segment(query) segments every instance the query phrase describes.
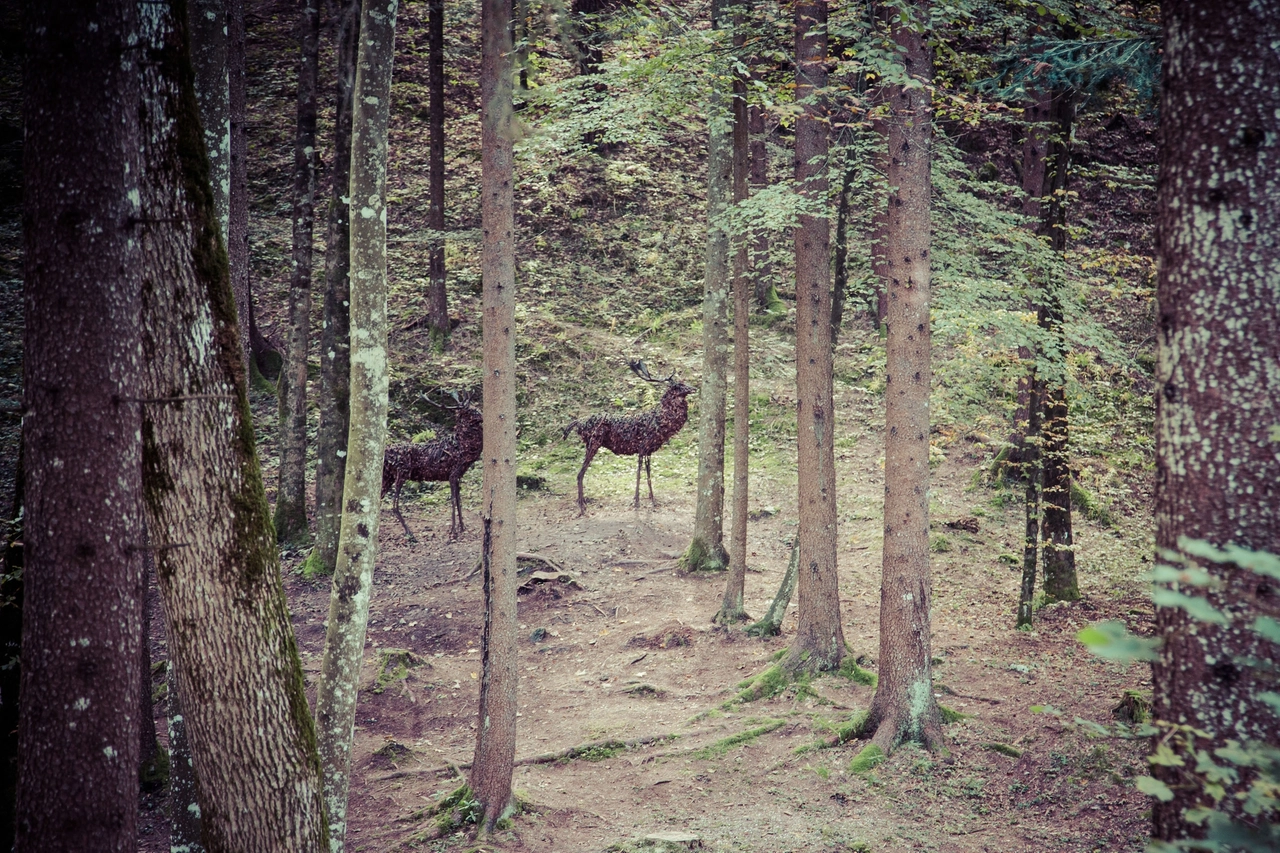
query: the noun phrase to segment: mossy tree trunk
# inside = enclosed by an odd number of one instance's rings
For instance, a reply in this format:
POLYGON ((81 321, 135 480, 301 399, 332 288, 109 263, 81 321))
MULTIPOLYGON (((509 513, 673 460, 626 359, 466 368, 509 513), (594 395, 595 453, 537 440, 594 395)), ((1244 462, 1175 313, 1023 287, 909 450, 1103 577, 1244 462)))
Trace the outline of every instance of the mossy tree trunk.
POLYGON ((191 747, 206 845, 211 850, 320 851, 328 847, 314 728, 308 710, 300 661, 279 576, 278 553, 256 454, 247 395, 247 380, 227 262, 211 191, 188 57, 183 4, 177 3, 172 17, 164 6, 143 4, 148 63, 143 64, 145 175, 143 190, 143 357, 147 373, 142 431, 144 495, 171 656, 191 747))
POLYGON ((516 131, 512 101, 511 0, 484 0, 482 7, 482 232, 484 401, 482 548, 484 623, 481 650, 479 718, 470 787, 482 810, 478 829, 483 836, 514 808, 512 781, 515 757, 517 669, 516 413, 515 356, 515 251, 513 181, 513 144, 516 131))
MULTIPOLYGON (((713 621, 719 624, 734 624, 748 619, 744 604, 747 547, 750 398, 749 370, 750 366, 749 317, 751 290, 748 278, 748 235, 739 233, 735 238, 733 261, 734 332, 733 337, 734 366, 733 511, 728 556, 728 572, 721 606, 713 621)), ((734 79, 732 109, 732 151, 733 200, 736 204, 748 199, 749 146, 746 79, 739 72, 734 79)), ((734 42, 736 48, 741 49, 746 41, 740 13, 735 15, 734 42)))
POLYGON ((340 853, 345 845, 352 742, 377 547, 388 408, 386 202, 387 148, 397 0, 369 0, 362 9, 353 105, 350 186, 351 209, 350 230, 350 421, 340 534, 316 704, 320 753, 324 768, 324 791, 333 853, 340 853))
POLYGON ((337 87, 331 193, 328 215, 325 263, 325 286, 320 351, 319 423, 316 441, 317 464, 315 490, 316 537, 314 546, 305 566, 309 574, 331 574, 336 564, 341 521, 349 420, 350 360, 349 310, 350 278, 349 180, 350 176, 353 96, 362 0, 342 0, 335 26, 336 37, 337 87))
POLYGON ((795 3, 796 100, 803 110, 796 121, 795 182, 807 205, 795 233, 797 314, 796 369, 797 376, 799 547, 799 627, 783 666, 789 671, 837 670, 846 651, 840 617, 836 555, 836 487, 834 457, 834 423, 830 307, 831 292, 829 219, 813 210, 825 205, 828 185, 825 161, 828 149, 828 127, 820 93, 827 83, 827 3, 795 3))
POLYGON ((428 172, 430 204, 427 224, 432 233, 428 265, 429 290, 428 301, 428 320, 433 343, 442 348, 451 332, 447 298, 444 231, 446 226, 444 206, 445 202, 444 77, 444 0, 430 0, 428 8, 428 52, 429 139, 428 172))
POLYGON ((888 120, 889 195, 886 237, 887 295, 885 479, 884 533, 878 683, 865 729, 873 732, 872 745, 887 755, 903 740, 916 741, 931 749, 941 747, 941 716, 934 697, 931 672, 930 625, 931 585, 928 540, 929 440, 929 398, 931 383, 930 320, 929 307, 931 234, 930 217, 932 116, 931 103, 932 59, 922 31, 929 7, 922 1, 909 8, 911 20, 893 22, 893 40, 900 48, 905 73, 919 85, 892 87, 888 120))
POLYGON ((746 631, 749 635, 759 637, 780 635, 781 626, 797 584, 799 545, 798 540, 792 546, 787 567, 774 598, 764 616, 758 621, 749 626, 746 631))
MULTIPOLYGON (((1195 746, 1210 753, 1230 742, 1280 744, 1280 719, 1264 699, 1275 687, 1274 662, 1280 658, 1280 647, 1252 627, 1260 616, 1278 617, 1275 581, 1231 563, 1212 563, 1187 554, 1187 539, 1280 554, 1280 471, 1276 427, 1280 422, 1280 247, 1280 160, 1277 155, 1276 117, 1280 110, 1280 3, 1237 0, 1187 0, 1162 4, 1165 49, 1161 109, 1163 132, 1157 207, 1159 266, 1157 285, 1156 543, 1158 561, 1178 552, 1210 573, 1217 584, 1207 599, 1231 620, 1225 625, 1206 624, 1175 605, 1156 607, 1156 633, 1164 641, 1153 669, 1154 717, 1208 732, 1195 746)), ((1153 804, 1153 838, 1170 841, 1205 831, 1187 820, 1184 809, 1214 804, 1202 783, 1188 778, 1197 759, 1187 754, 1188 767, 1156 766, 1155 775, 1169 784, 1173 799, 1153 804)), ((1229 787, 1216 807, 1255 825, 1229 787)))
POLYGON ((316 183, 316 145, 318 54, 320 21, 319 0, 303 0, 299 11, 298 32, 299 50, 292 223, 293 250, 290 289, 288 350, 277 388, 280 402, 280 466, 274 521, 279 542, 302 544, 309 539, 305 482, 307 407, 307 356, 309 351, 314 210, 316 183))
POLYGON ((25 8, 24 285, 23 435, 27 518, 25 522, 16 845, 17 851, 133 851, 136 846, 140 714, 137 686, 141 677, 144 576, 140 466, 142 336, 139 243, 139 52, 127 50, 139 32, 136 3, 120 0, 89 5, 32 3, 25 8))
MULTIPOLYGON (((702 379, 698 396, 699 422, 695 520, 692 540, 680 561, 685 571, 722 570, 728 565, 728 555, 723 545, 724 481, 731 270, 729 258, 729 236, 722 223, 731 199, 733 162, 732 121, 720 74, 712 74, 712 91, 708 96, 707 215, 708 219, 702 311, 702 379)), ((721 0, 712 4, 712 27, 722 30, 724 24, 721 0)))

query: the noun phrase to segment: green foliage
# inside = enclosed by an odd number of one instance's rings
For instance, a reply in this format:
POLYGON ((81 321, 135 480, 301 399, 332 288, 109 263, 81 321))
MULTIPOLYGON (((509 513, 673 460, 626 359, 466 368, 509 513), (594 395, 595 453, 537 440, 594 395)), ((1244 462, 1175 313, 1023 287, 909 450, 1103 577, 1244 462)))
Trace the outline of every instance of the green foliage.
POLYGON ((436 830, 441 835, 450 834, 465 826, 477 824, 483 814, 483 806, 474 796, 469 787, 464 784, 446 796, 433 807, 432 812, 436 817, 436 830))
POLYGON ((856 775, 866 775, 886 759, 885 753, 876 744, 870 744, 862 749, 849 765, 849 773, 856 775))

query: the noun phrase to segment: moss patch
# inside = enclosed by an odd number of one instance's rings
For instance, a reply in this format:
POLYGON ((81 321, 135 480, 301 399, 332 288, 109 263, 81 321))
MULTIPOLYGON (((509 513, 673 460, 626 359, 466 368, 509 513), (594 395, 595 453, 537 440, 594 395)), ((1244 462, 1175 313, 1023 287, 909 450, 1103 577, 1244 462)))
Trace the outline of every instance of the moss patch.
POLYGON ((838 674, 843 677, 858 684, 874 688, 878 683, 878 676, 874 673, 860 667, 854 658, 847 656, 842 662, 838 674))
POLYGON ((886 755, 880 748, 872 743, 859 752, 851 762, 849 766, 849 772, 856 775, 864 775, 868 773, 885 760, 886 755))
POLYGON ((755 727, 718 741, 693 753, 693 758, 706 759, 715 758, 723 755, 732 748, 751 742, 763 735, 773 731, 785 724, 785 720, 774 719, 766 721, 763 725, 755 727))
POLYGON ((951 709, 939 703, 938 707, 943 724, 950 724, 971 718, 973 715, 964 713, 951 709))
POLYGON ((991 751, 1013 758, 1018 758, 1022 755, 1022 751, 1010 745, 996 742, 982 744, 982 748, 991 751))

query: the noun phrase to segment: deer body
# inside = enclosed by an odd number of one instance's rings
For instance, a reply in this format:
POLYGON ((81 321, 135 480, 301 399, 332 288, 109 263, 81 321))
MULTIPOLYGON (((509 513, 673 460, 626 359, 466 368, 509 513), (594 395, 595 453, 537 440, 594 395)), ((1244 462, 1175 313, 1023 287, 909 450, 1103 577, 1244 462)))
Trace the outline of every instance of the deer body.
POLYGON ((398 500, 405 481, 425 482, 449 482, 451 498, 451 517, 450 538, 454 539, 464 530, 460 497, 460 479, 481 454, 483 443, 483 421, 481 412, 468 404, 457 410, 457 418, 453 433, 421 444, 396 444, 387 447, 384 459, 381 495, 393 490, 393 507, 398 513, 398 500))
MULTIPOLYGON (((688 413, 687 396, 694 392, 693 388, 670 377, 666 380, 668 387, 656 408, 631 416, 620 416, 597 414, 572 422, 563 429, 564 437, 575 431, 585 443, 585 458, 578 475, 578 503, 581 515, 585 513, 584 476, 596 453, 603 447, 618 455, 638 455, 634 506, 638 508, 641 469, 645 470, 651 503, 655 504, 650 469, 650 456, 668 442, 686 424, 688 413)), ((655 382, 639 362, 631 364, 632 369, 646 381, 655 382)))

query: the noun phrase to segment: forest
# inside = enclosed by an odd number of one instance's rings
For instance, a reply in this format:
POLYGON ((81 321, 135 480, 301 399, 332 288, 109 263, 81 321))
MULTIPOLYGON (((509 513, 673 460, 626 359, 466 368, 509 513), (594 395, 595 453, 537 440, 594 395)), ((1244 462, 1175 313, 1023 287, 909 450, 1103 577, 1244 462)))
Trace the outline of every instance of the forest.
POLYGON ((0 503, 6 515, 0 594, 0 849, 22 851, 994 851, 1276 851, 1280 845, 1280 8, 1279 0, 741 0, 0 0, 0 503))

